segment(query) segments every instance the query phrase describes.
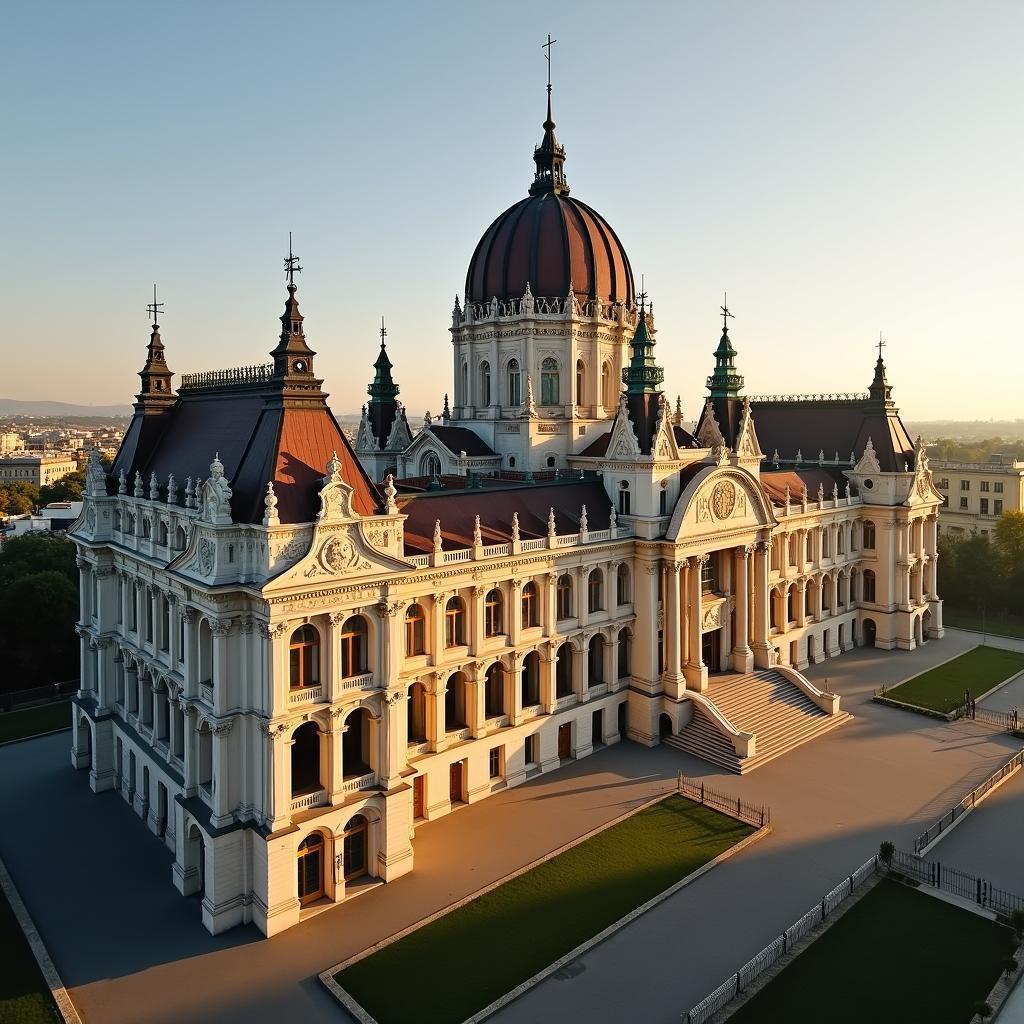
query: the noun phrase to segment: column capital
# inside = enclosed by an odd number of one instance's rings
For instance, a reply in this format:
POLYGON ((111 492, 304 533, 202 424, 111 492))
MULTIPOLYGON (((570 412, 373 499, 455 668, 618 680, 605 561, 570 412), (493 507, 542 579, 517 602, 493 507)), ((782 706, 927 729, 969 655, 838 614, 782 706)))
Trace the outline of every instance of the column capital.
POLYGON ((678 561, 674 560, 672 561, 666 561, 665 565, 667 572, 674 576, 678 576, 683 567, 683 561, 678 561))

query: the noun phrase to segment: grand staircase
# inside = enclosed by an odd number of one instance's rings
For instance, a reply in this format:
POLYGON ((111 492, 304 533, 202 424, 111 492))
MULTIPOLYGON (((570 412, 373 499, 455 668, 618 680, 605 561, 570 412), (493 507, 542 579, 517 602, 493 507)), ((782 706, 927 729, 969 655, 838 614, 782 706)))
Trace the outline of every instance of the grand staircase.
POLYGON ((731 739, 714 724, 711 717, 694 701, 692 721, 678 733, 665 739, 667 744, 733 772, 745 774, 804 743, 840 725, 852 717, 843 711, 833 715, 821 710, 807 694, 777 670, 767 669, 750 673, 713 676, 704 695, 733 727, 740 731, 755 734, 754 756, 742 758, 737 755, 731 739))

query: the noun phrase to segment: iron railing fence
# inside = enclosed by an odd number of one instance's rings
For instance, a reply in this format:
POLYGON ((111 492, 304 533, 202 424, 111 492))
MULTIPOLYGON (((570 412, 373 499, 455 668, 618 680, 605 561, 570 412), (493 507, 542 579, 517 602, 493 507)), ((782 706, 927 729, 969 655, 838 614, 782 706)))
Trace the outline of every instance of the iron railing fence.
POLYGON ((680 773, 677 778, 677 793, 752 825, 762 827, 770 823, 770 809, 764 805, 755 805, 709 787, 702 781, 685 777, 680 773))
POLYGON ((966 706, 961 706, 958 717, 967 718, 994 726, 1013 735, 1024 735, 1024 716, 1016 708, 1005 711, 997 711, 975 706, 973 710, 969 712, 966 706))
POLYGON ((1008 760, 951 808, 936 822, 914 840, 914 854, 919 855, 940 835, 951 827, 955 821, 965 813, 973 808, 998 784, 1024 764, 1024 749, 1008 760))
POLYGON ((73 694, 79 689, 79 680, 75 679, 53 683, 42 686, 0 693, 0 711, 9 711, 21 706, 36 703, 45 703, 58 700, 73 694))
POLYGON ((1010 917, 1015 910, 1024 910, 1024 898, 994 886, 987 880, 941 863, 924 859, 915 854, 897 850, 893 854, 890 869, 914 880, 973 902, 1003 917, 1010 917))
POLYGON ((682 1015, 682 1024, 703 1024, 749 987, 756 978, 782 958, 800 940, 832 913, 865 881, 879 870, 880 860, 875 856, 864 863, 827 894, 813 907, 715 989, 682 1015))

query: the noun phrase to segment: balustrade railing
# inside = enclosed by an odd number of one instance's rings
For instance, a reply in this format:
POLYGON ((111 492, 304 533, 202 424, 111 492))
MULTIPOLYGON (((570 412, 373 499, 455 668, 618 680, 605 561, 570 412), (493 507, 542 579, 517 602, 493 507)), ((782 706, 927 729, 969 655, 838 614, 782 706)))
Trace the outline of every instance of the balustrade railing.
POLYGON ((289 692, 289 704, 294 705, 308 702, 321 700, 324 693, 322 683, 317 685, 298 688, 289 692))
POLYGON ((360 689, 373 689, 376 685, 374 674, 370 672, 355 676, 347 677, 342 679, 342 685, 345 690, 360 689))
POLYGON ((320 789, 309 793, 300 795, 292 798, 291 803, 291 811, 294 812, 321 806, 326 805, 327 801, 327 793, 325 789, 320 789))
POLYGON ((376 774, 371 772, 357 777, 344 780, 342 788, 344 792, 355 792, 374 787, 378 784, 378 778, 376 774))
POLYGON ((243 384, 261 384, 271 381, 274 367, 272 363, 182 374, 180 378, 179 390, 193 390, 243 384))

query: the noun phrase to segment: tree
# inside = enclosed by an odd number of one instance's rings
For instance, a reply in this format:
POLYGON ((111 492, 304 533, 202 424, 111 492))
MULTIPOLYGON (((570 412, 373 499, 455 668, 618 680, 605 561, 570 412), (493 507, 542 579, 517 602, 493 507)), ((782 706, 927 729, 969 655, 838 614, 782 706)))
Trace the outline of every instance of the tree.
POLYGON ((51 502, 76 501, 82 500, 85 486, 85 477, 84 470, 79 470, 62 477, 52 484, 42 486, 39 490, 39 503, 45 505, 51 502))
POLYGON ((993 532, 996 548, 1002 563, 1003 571, 1008 575, 1015 575, 1024 570, 1024 511, 1011 510, 1002 514, 997 522, 993 532))
POLYGON ((32 512, 39 505, 39 489, 27 482, 20 481, 0 483, 0 516, 19 515, 32 512))
POLYGON ((78 578, 75 545, 62 536, 39 532, 15 537, 6 542, 0 551, 0 589, 22 577, 44 571, 56 571, 62 573, 73 584, 77 586, 78 578))

